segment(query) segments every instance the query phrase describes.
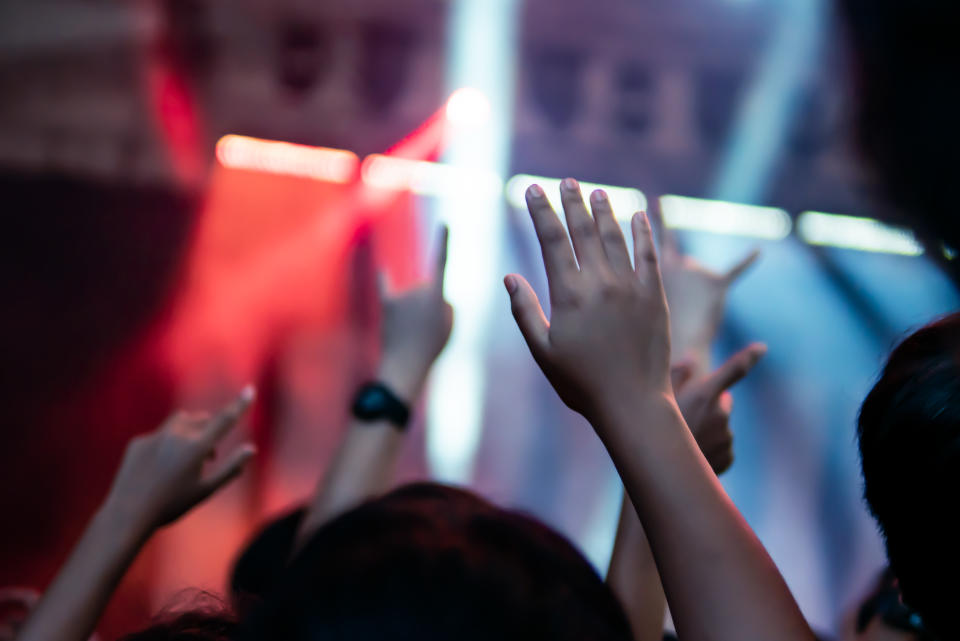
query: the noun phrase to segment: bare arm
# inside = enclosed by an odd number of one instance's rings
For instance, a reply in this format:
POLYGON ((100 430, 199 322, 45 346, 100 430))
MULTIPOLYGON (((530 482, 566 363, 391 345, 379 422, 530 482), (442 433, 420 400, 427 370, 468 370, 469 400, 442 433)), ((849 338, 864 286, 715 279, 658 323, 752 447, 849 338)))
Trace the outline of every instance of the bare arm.
MULTIPOLYGON (((432 365, 445 345, 452 329, 453 311, 443 296, 443 282, 446 260, 447 232, 445 226, 441 231, 434 272, 429 283, 398 296, 391 296, 381 290, 381 301, 383 311, 381 361, 376 379, 408 406, 412 406, 420 395, 432 365)), ((355 418, 348 427, 330 468, 312 500, 296 538, 301 546, 316 529, 339 514, 384 491, 389 487, 397 454, 403 441, 403 431, 387 420, 365 421, 355 418)))
POLYGON ((643 528, 629 497, 625 491, 623 499, 613 551, 606 580, 622 604, 629 620, 635 641, 659 641, 663 635, 663 627, 666 609, 666 601, 658 571, 643 528))
POLYGON ((623 236, 603 192, 592 195, 593 217, 585 207, 576 181, 566 180, 560 190, 570 233, 569 237, 538 186, 528 190, 528 203, 543 252, 552 305, 552 316, 548 322, 530 285, 514 274, 505 279, 515 317, 536 361, 566 404, 588 418, 611 455, 644 526, 680 636, 689 639, 769 639, 810 641, 812 634, 776 567, 722 488, 687 427, 674 398, 669 375, 670 351, 669 316, 647 216, 638 213, 632 222, 636 268, 631 263, 623 236))
POLYGON ((135 439, 129 445, 108 497, 95 515, 69 558, 20 630, 17 641, 84 641, 90 636, 117 585, 147 539, 159 528, 174 521, 239 475, 253 453, 252 446, 245 445, 231 453, 212 474, 203 474, 204 461, 213 454, 217 443, 236 424, 254 397, 249 387, 238 400, 213 418, 177 413, 155 432, 135 439))
MULTIPOLYGON (((673 368, 673 383, 679 407, 698 445, 714 472, 719 475, 728 470, 733 461, 732 436, 729 426, 732 398, 726 390, 746 375, 767 350, 762 344, 754 344, 734 355, 709 376, 693 381, 684 378, 681 367, 673 368)), ((664 592, 648 541, 633 505, 625 493, 607 580, 625 608, 632 625, 635 640, 661 639, 666 606, 664 592)))

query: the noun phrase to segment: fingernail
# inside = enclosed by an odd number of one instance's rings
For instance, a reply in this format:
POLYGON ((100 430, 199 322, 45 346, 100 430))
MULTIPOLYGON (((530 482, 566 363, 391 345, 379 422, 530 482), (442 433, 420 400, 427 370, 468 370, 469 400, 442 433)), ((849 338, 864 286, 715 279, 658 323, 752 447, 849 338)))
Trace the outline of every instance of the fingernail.
POLYGON ((255 387, 251 384, 247 384, 241 391, 240 395, 240 399, 245 402, 252 402, 256 396, 256 392, 255 387))
POLYGON ((542 188, 537 184, 533 184, 528 188, 527 193, 529 197, 538 198, 543 197, 544 193, 542 188))
POLYGON ((571 178, 565 178, 562 182, 562 186, 566 189, 571 191, 579 189, 579 184, 575 179, 571 178))
POLYGON ((507 275, 504 279, 504 283, 508 293, 512 295, 516 292, 518 285, 516 279, 512 276, 507 275))
POLYGON ((591 195, 591 200, 595 203, 601 204, 606 201, 608 197, 606 192, 602 189, 598 189, 593 191, 591 195))

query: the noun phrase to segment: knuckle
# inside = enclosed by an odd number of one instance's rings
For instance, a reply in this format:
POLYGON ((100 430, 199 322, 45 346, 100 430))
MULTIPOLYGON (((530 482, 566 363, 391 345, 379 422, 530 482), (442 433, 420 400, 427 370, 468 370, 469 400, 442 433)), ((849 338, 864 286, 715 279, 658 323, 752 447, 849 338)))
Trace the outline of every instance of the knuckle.
POLYGON ((572 233, 578 236, 585 237, 592 237, 596 232, 595 226, 590 222, 581 222, 571 226, 572 233))
POLYGON ((601 238, 603 244, 608 245, 616 245, 620 244, 623 240, 622 236, 619 232, 619 230, 614 230, 606 230, 602 233, 601 238))
POLYGON ((599 286, 598 290, 601 296, 605 299, 618 299, 624 295, 624 290, 620 283, 612 279, 604 279, 599 286))
POLYGON ((562 227, 551 225, 543 229, 540 234, 540 237, 543 244, 554 245, 566 242, 567 236, 562 227))

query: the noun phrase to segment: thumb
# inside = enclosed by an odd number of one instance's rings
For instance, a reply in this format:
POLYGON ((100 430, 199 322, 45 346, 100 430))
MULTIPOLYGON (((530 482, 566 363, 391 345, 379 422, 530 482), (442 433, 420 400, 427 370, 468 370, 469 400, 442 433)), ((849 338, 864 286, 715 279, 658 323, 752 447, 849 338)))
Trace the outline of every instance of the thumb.
POLYGON ((741 277, 743 273, 749 269, 759 258, 761 253, 759 249, 754 249, 731 268, 728 271, 723 277, 723 280, 729 285, 741 277))
POLYGON ((504 278, 504 283, 511 300, 511 310, 521 332, 532 353, 535 357, 545 351, 548 345, 548 337, 549 325, 538 299, 530 284, 521 276, 511 273, 504 278))
POLYGON ((744 378, 767 352, 767 347, 762 343, 753 343, 732 356, 715 370, 704 382, 704 393, 711 399, 717 398, 726 390, 737 382, 744 378))
POLYGON ((685 359, 672 366, 670 372, 672 386, 675 394, 687 384, 693 376, 694 372, 694 367, 693 363, 685 359))
POLYGON ((252 444, 248 443, 235 450, 211 476, 201 481, 199 492, 196 503, 204 501, 240 475, 247 463, 256 454, 256 449, 252 444))

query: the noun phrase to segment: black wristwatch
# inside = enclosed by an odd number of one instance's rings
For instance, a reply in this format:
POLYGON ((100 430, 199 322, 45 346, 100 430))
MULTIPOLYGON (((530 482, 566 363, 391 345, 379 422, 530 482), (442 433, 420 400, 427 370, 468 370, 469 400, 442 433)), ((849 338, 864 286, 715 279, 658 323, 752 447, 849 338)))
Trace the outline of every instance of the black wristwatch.
POLYGON ((364 385, 358 390, 352 405, 352 413, 358 420, 371 422, 382 420, 386 420, 402 431, 406 429, 410 416, 409 406, 382 383, 372 382, 364 385))

